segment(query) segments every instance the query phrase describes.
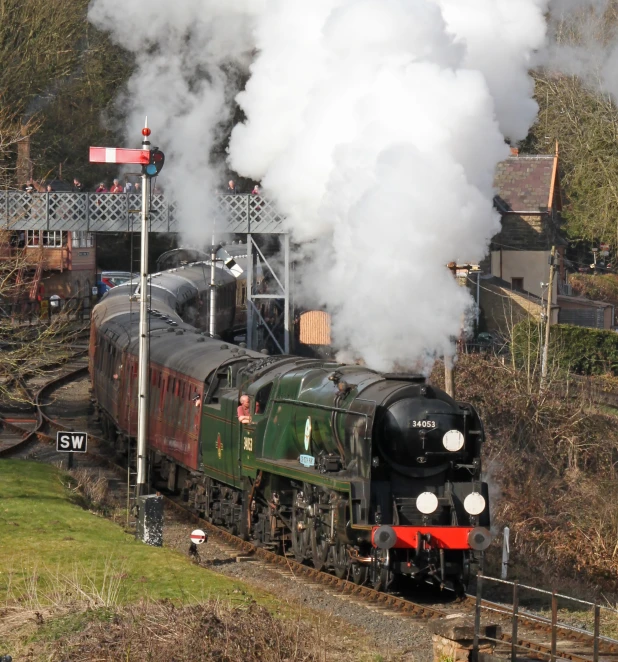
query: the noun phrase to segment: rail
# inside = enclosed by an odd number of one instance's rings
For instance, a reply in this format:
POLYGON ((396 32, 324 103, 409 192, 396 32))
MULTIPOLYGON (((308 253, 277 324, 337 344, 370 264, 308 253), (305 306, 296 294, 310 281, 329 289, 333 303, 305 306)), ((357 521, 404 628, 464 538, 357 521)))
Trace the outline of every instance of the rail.
MULTIPOLYGON (((478 660, 482 610, 491 611, 511 619, 510 652, 511 662, 516 662, 517 649, 530 651, 530 644, 525 642, 519 643, 518 632, 520 621, 532 622, 549 629, 551 634, 551 641, 548 652, 539 647, 535 652, 544 655, 554 662, 558 659, 574 659, 573 654, 557 650, 558 634, 565 636, 571 633, 580 637, 592 638, 592 662, 599 662, 600 643, 606 644, 614 654, 618 646, 618 640, 600 635, 601 610, 618 615, 618 609, 575 598, 555 591, 550 591, 523 584, 489 576, 479 571, 477 578, 477 587, 475 601, 473 659, 478 660), (591 608, 593 613, 593 626, 592 631, 563 622, 558 621, 558 599, 564 600, 591 608), (550 597, 550 618, 520 608, 520 593, 523 589, 539 595, 550 597), (512 604, 508 605, 484 601, 482 597, 484 582, 492 582, 512 587, 512 604)), ((505 638, 495 639, 483 634, 481 638, 504 645, 505 638)))
MULTIPOLYGON (((133 193, 112 194, 107 193, 53 192, 44 193, 3 190, 0 194, 0 226, 10 230, 51 230, 101 232, 125 232, 134 229, 134 223, 139 226, 139 214, 141 207, 141 195, 133 193)), ((273 203, 259 196, 247 194, 229 195, 218 194, 204 201, 213 203, 205 218, 196 218, 195 223, 205 223, 209 217, 214 217, 217 229, 227 233, 253 233, 276 234, 285 232, 284 218, 276 209, 273 203)), ((178 216, 179 203, 168 199, 163 195, 153 195, 151 199, 151 232, 181 232, 178 216)), ((208 209, 207 203, 197 207, 208 209)))

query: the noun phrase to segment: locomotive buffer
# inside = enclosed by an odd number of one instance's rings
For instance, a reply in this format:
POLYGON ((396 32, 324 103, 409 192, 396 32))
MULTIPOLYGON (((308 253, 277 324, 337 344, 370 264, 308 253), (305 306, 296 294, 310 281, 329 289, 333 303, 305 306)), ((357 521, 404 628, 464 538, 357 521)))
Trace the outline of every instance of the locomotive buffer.
MULTIPOLYGON (((148 399, 148 374, 149 356, 148 333, 148 300, 147 296, 148 286, 148 223, 150 219, 150 204, 151 178, 157 176, 163 167, 165 158, 163 153, 156 147, 152 148, 149 138, 151 130, 147 127, 147 117, 142 132, 143 137, 141 149, 90 147, 89 159, 91 163, 142 164, 141 236, 140 277, 139 364, 138 375, 138 419, 137 442, 137 475, 136 496, 139 501, 146 491, 147 431, 148 399)), ((150 542, 148 535, 144 534, 144 540, 150 542)), ((137 530, 143 529, 138 523, 137 530)), ((140 511, 144 510, 144 502, 140 511)))

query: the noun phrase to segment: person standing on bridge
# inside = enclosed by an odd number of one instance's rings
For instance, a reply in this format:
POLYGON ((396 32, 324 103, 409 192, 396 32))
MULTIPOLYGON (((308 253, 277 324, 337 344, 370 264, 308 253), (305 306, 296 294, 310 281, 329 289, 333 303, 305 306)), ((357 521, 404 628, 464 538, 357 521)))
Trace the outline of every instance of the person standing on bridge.
POLYGON ((113 179, 113 184, 110 190, 111 193, 123 193, 124 189, 123 188, 120 184, 118 179, 113 179))
POLYGON ((229 180, 228 185, 226 192, 226 194, 231 195, 229 194, 234 195, 238 193, 234 180, 229 180))

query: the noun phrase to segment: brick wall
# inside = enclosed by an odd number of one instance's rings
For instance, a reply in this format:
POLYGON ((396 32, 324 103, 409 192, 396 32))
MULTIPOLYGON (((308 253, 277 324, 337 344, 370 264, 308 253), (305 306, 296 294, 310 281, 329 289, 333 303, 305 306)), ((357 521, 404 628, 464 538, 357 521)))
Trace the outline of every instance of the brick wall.
POLYGON ((556 231, 553 220, 548 213, 544 213, 533 215, 523 215, 512 213, 502 215, 502 230, 492 238, 492 250, 498 250, 501 246, 507 250, 511 249, 538 250, 550 250, 555 239, 556 231))
MULTIPOLYGON (((480 304, 488 331, 498 331, 504 334, 508 334, 510 329, 519 322, 528 317, 539 320, 542 310, 541 302, 530 298, 520 293, 481 280, 480 295, 480 304)), ((557 323, 558 308, 552 309, 552 323, 557 323)))

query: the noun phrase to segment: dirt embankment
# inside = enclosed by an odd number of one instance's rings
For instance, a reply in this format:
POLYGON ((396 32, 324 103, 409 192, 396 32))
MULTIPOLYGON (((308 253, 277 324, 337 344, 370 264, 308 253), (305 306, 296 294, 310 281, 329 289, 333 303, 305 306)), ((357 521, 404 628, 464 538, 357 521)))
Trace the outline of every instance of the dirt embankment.
MULTIPOLYGON (((568 578, 581 580, 582 585, 618 593, 618 487, 615 464, 618 459, 618 433, 616 417, 563 378, 552 376, 545 390, 541 390, 537 373, 515 368, 507 359, 466 354, 459 359, 456 376, 457 399, 470 402, 480 411, 485 427, 484 468, 494 486, 492 507, 493 527, 500 530, 506 525, 511 527, 513 574, 523 580, 530 571, 536 578, 543 577, 550 583, 561 585, 568 578)), ((442 366, 436 366, 432 380, 436 385, 442 382, 442 366)))

